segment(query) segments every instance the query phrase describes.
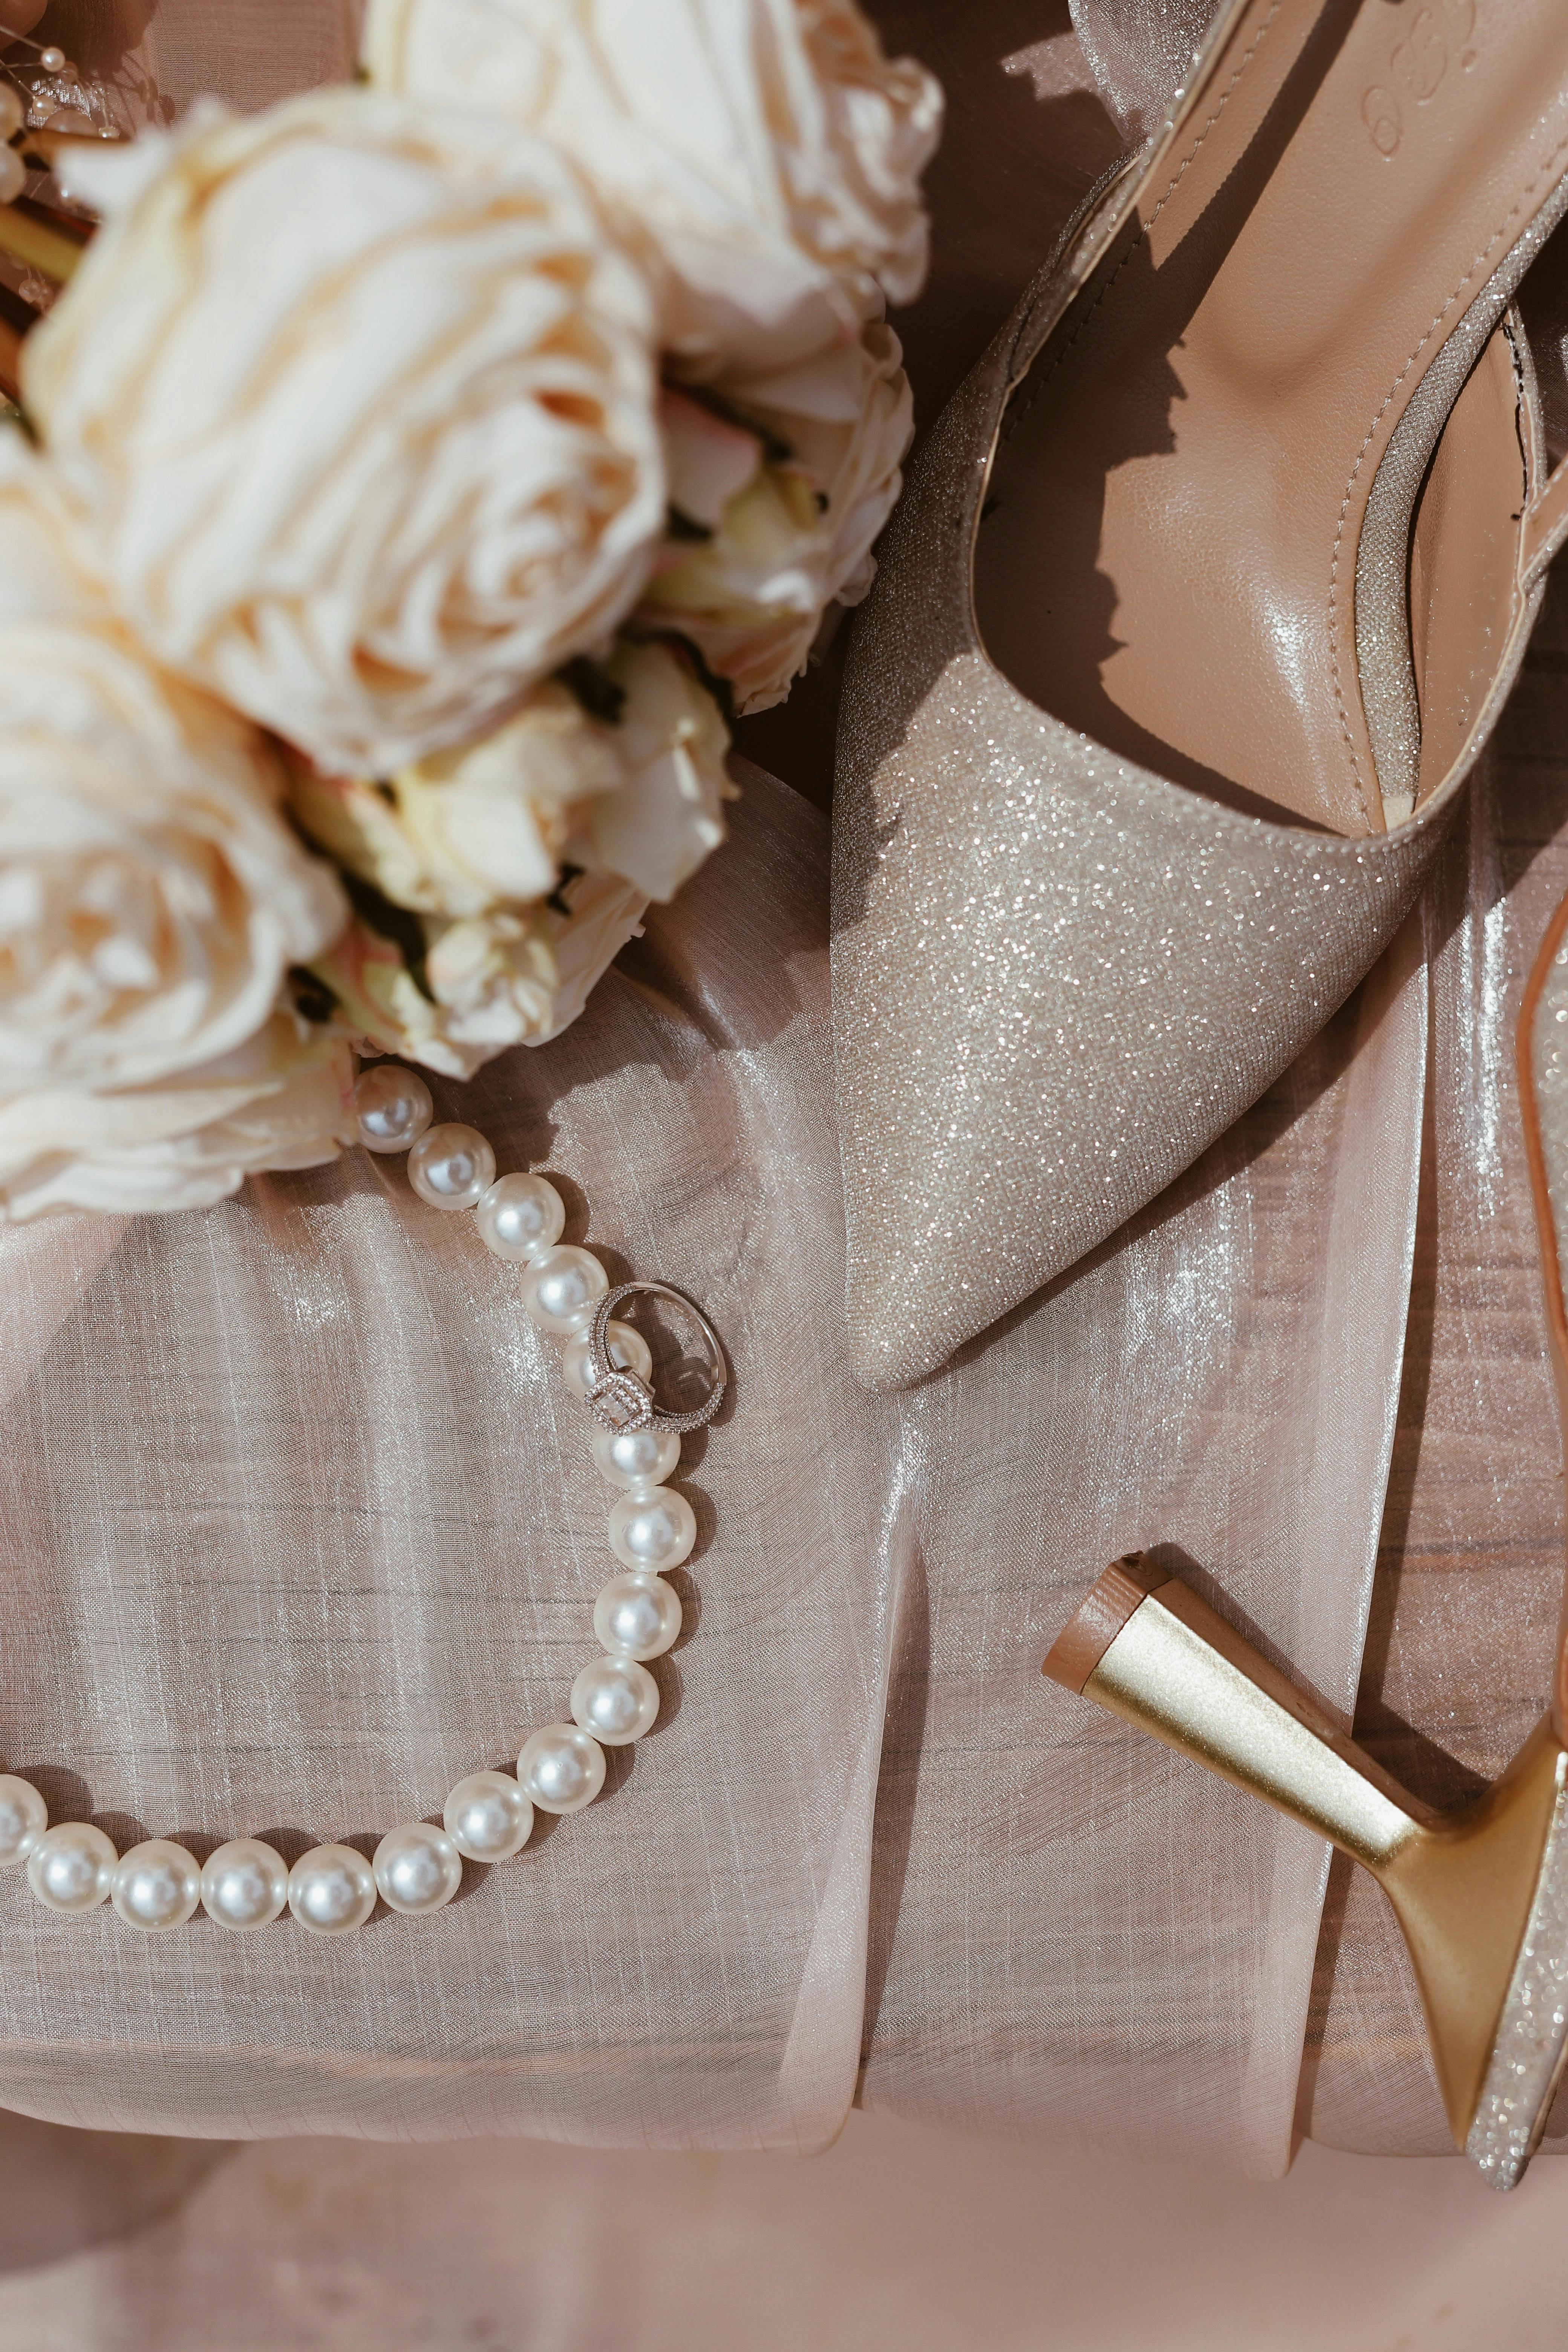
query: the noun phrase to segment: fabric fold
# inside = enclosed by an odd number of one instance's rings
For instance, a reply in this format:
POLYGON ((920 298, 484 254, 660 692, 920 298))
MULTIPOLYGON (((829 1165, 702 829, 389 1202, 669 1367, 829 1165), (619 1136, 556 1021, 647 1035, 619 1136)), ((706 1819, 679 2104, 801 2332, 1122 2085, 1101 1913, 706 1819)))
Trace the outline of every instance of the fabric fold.
MULTIPOLYGON (((871 1826, 899 1543, 876 1544, 889 1444, 882 1413, 851 1381, 841 1341, 842 1231, 828 1072, 824 819, 753 770, 724 850, 553 1045, 508 1056, 437 1106, 488 1133, 503 1168, 543 1162, 615 1275, 663 1275, 702 1301, 729 1346, 734 1404, 682 1460, 702 1536, 681 1586, 688 1634, 659 1664, 662 1717, 584 1816, 542 1823, 522 1857, 482 1874, 437 1918, 379 1917, 345 1945, 281 1925, 242 1938, 199 1919, 175 1936, 136 1937, 108 1911, 67 1919, 37 1906, 20 1872, 0 1879, 0 2102, 51 2120, 226 2137, 312 2131, 426 2137, 521 2131, 594 2143, 814 2148, 832 2139, 852 2098, 859 2044, 871 1826)), ((285 1853, 435 1812, 462 1772, 508 1761, 530 1728, 562 1717, 574 1671, 593 1652, 593 1596, 615 1570, 586 1415, 468 1219, 429 1210, 392 1161, 353 1153, 333 1168, 262 1181, 213 1212, 131 1223, 90 1278, 65 1283, 0 1413, 0 1530, 9 1632, 0 1660, 0 1752, 42 1788, 56 1816, 95 1814, 116 1839, 269 1834, 285 1853)), ((0 1252, 24 1283, 42 1244, 0 1252)))
MULTIPOLYGON (((1407 1351, 1370 1630, 1357 1707, 1357 1737, 1408 1789, 1437 1808, 1462 1803, 1503 1768, 1549 1703, 1563 1585, 1565 1528, 1562 1435, 1549 1359, 1534 1222, 1517 1097, 1513 1045, 1519 1004, 1542 933, 1568 888, 1568 787, 1562 759, 1568 649, 1568 578, 1557 573, 1524 671, 1464 816, 1435 872, 1426 904, 1432 1076, 1407 1351)), ((1426 2049, 1415 1979, 1386 1907, 1363 1874, 1336 1864, 1318 1962, 1301 2106, 1302 2127, 1319 2140, 1367 2152, 1446 2153, 1449 2137, 1426 2049)), ((1547 2133, 1548 2147, 1568 2135, 1568 2099, 1560 2099, 1547 2133)))
POLYGON ((1039 1660, 1100 1569, 1123 1550, 1154 1547, 1348 1719, 1356 1686, 1397 1396, 1415 1209, 1426 1053, 1425 982, 1418 930, 1408 927, 1364 987, 1251 1115, 1116 1239, 902 1402, 901 1448, 931 1467, 918 1483, 930 1643, 901 1655, 883 1767, 883 1821, 910 1824, 894 1920, 875 1923, 880 1961, 860 2093, 865 2104, 975 2131, 1214 2162, 1268 2178, 1287 2165, 1328 1853, 1319 1842, 1042 1681, 1039 1660))

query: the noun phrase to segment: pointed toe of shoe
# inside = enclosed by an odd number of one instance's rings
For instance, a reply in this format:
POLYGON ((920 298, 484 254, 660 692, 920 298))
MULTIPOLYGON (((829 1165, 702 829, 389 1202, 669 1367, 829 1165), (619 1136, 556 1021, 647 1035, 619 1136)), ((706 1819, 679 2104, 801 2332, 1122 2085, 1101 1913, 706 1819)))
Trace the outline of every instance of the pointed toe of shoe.
POLYGON ((909 1386, 1100 1244, 1183 1172, 1284 1071, 1367 971, 1410 908, 1461 785, 1521 660, 1542 588, 1521 585, 1488 653, 1488 680, 1443 779, 1406 824, 1359 839, 1240 812, 1120 756, 1030 701, 987 657, 975 623, 971 560, 987 467, 1038 289, 1031 293, 934 425, 879 551, 879 576, 854 625, 841 703, 834 812, 833 1021, 847 1233, 848 1347, 858 1377, 878 1391, 909 1386))
POLYGON ((846 1286, 847 1344, 852 1370, 862 1386, 874 1392, 890 1392, 910 1387, 934 1371, 971 1332, 977 1304, 961 1279, 952 1281, 945 1312, 933 1308, 933 1292, 948 1278, 952 1258, 947 1248, 888 1252, 875 1246, 866 1250, 851 1247, 846 1286))
POLYGON ((848 1345, 858 1376, 877 1391, 907 1387, 1105 1240, 1182 1172, 1287 1066, 1363 975, 1412 903, 1436 835, 1421 823, 1368 842, 1331 837, 1237 814, 1127 763, 1025 702, 980 656, 956 656, 876 764, 844 763, 835 822, 834 1024, 847 1220, 848 1345))
POLYGON ((848 1355, 855 1376, 867 1390, 881 1393, 908 1389, 938 1370, 957 1349, 1018 1303, 1016 1268, 1001 1233, 977 1230, 977 1221, 961 1217, 948 1221, 934 1204, 921 1203, 908 1220, 897 1213, 888 1221, 874 1213, 881 1196, 874 1187, 862 1197, 874 1212, 851 1228, 846 1292, 848 1355))

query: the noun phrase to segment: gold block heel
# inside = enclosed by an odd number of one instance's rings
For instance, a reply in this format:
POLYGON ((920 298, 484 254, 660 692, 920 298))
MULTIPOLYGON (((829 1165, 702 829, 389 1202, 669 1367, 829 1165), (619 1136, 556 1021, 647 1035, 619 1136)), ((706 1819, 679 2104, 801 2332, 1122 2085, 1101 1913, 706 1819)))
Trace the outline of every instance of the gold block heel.
MULTIPOLYGON (((1436 2074, 1455 2140, 1493 2187, 1508 2190, 1520 2180, 1542 2137, 1568 2054, 1568 1615, 1560 1636, 1551 1709, 1497 1781, 1460 1812, 1438 1817, 1399 1786, 1321 1710, 1188 1587, 1140 1552, 1108 1568, 1050 1651, 1043 1672, 1249 1790, 1329 1839, 1376 1878, 1392 1905, 1416 1972, 1436 2074)), ((1524 993, 1516 1041, 1521 1118, 1541 1249, 1549 1345, 1566 1431, 1568 1427, 1568 898, 1549 925, 1524 993)))
POLYGON ((1441 2094, 1456 2141, 1496 2188, 1511 2188, 1522 2174, 1543 2127, 1568 2046, 1568 1756, 1548 1716, 1493 1786, 1458 1814, 1437 1817, 1394 1781, 1324 1713, 1184 1583, 1135 1554, 1107 1570, 1045 1660, 1045 1673, 1246 1789, 1325 1837, 1374 1875, 1391 1902, 1416 1970, 1441 2094))

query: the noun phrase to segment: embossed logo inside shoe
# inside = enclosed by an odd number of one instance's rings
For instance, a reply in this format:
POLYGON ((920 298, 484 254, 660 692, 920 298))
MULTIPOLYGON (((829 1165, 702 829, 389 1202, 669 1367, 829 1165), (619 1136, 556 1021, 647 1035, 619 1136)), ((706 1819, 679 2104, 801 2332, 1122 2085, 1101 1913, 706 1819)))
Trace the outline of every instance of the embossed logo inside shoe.
POLYGON ((1368 89, 1362 102, 1363 118, 1377 151, 1391 161, 1399 149, 1408 122, 1418 118, 1418 110, 1436 97, 1451 68, 1463 71, 1475 63, 1477 52, 1472 43, 1477 19, 1476 0, 1428 0, 1415 11, 1407 29, 1398 33, 1389 52, 1387 79, 1368 89))

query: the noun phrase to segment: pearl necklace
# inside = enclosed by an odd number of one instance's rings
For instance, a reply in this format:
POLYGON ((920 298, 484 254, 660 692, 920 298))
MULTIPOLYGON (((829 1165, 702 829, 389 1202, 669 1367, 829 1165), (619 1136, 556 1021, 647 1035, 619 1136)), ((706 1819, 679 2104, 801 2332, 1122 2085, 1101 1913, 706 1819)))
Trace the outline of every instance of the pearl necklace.
POLYGON ((586 1248, 561 1244, 565 1208, 558 1192, 538 1174, 497 1175, 494 1150, 479 1131, 459 1123, 431 1127, 433 1102, 423 1079, 400 1065, 382 1061, 362 1074, 353 1095, 360 1138, 374 1153, 408 1152, 408 1179, 421 1200, 445 1212, 472 1209, 480 1237, 495 1255, 521 1266, 522 1305, 540 1328, 565 1339, 564 1384, 595 1415, 591 1455, 605 1480, 622 1491, 608 1517, 609 1548, 621 1567, 595 1601, 592 1622, 602 1653, 581 1670, 571 1687, 570 1721, 536 1730, 524 1740, 513 1775, 481 1769, 461 1780, 446 1799, 442 1826, 414 1821, 387 1832, 369 1860, 345 1843, 315 1846, 289 1866, 270 1844, 249 1837, 221 1844, 203 1864, 175 1842, 153 1838, 121 1854, 92 1822, 49 1823, 45 1800, 28 1780, 0 1772, 0 1868, 23 1864, 36 1897, 53 1911, 83 1915, 108 1900, 126 1925, 148 1932, 185 1925, 200 1906, 221 1926, 241 1931, 271 1924, 287 1909, 310 1931, 333 1937, 363 1927, 380 1899, 405 1916, 439 1911, 458 1892, 464 1859, 500 1864, 527 1843, 536 1811, 574 1814, 593 1802, 605 1780, 605 1748, 638 1740, 656 1721, 660 1694, 647 1664, 669 1649, 682 1627, 681 1603, 662 1575, 688 1559, 698 1531, 690 1502, 667 1484, 679 1465, 681 1435, 710 1422, 722 1401, 728 1374, 719 1337, 690 1301, 661 1282, 630 1281, 612 1289, 602 1264, 586 1248), (612 1310, 639 1292, 660 1297, 694 1319, 713 1380, 702 1405, 681 1414, 658 1410, 652 1396, 652 1354, 643 1336, 612 1310))

